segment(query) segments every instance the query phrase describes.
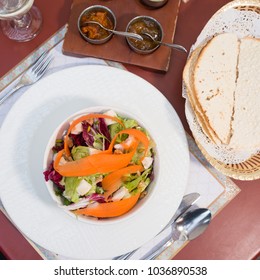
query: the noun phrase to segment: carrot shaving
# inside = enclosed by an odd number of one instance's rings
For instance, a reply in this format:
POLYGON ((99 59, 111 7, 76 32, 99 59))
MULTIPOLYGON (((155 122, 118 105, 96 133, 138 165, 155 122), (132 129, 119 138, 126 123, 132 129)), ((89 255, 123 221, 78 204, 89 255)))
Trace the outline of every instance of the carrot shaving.
POLYGON ((104 178, 102 182, 102 188, 106 191, 104 195, 105 199, 107 200, 109 196, 113 193, 118 190, 122 183, 122 180, 124 176, 129 174, 138 172, 143 170, 143 167, 140 165, 133 165, 115 171, 111 173, 104 178))
MULTIPOLYGON (((122 154, 113 154, 113 150, 114 144, 117 138, 121 134, 127 134, 132 135, 138 140, 144 144, 145 150, 144 155, 141 160, 144 158, 149 146, 149 140, 145 134, 139 130, 133 129, 125 129, 116 134, 112 140, 108 149, 97 154, 90 155, 90 156, 73 161, 68 161, 63 164, 59 164, 64 150, 66 155, 66 148, 59 152, 54 162, 54 168, 57 172, 63 176, 87 176, 92 174, 101 173, 109 173, 127 166, 130 162, 136 151, 138 145, 138 141, 134 141, 130 147, 128 153, 122 154)), ((77 118, 75 126, 79 121, 77 118)), ((99 116, 96 113, 95 116, 99 116)), ((67 132, 69 133, 71 129, 67 132)))
POLYGON ((75 120, 71 123, 66 135, 64 139, 64 149, 67 156, 71 155, 70 154, 69 148, 68 145, 68 141, 69 135, 74 127, 79 123, 80 123, 83 121, 95 118, 103 118, 110 119, 117 122, 123 126, 124 128, 124 124, 116 117, 111 116, 103 114, 90 114, 82 116, 75 120))
POLYGON ((69 161, 64 164, 59 164, 63 151, 59 152, 54 162, 54 169, 60 174, 67 177, 74 176, 86 176, 98 173, 108 173, 122 168, 128 165, 136 151, 136 146, 132 151, 126 154, 115 154, 101 153, 90 155, 92 156, 85 157, 75 161, 69 161))
POLYGON ((103 203, 98 203, 96 206, 92 207, 88 207, 76 210, 73 212, 77 215, 84 215, 96 217, 101 218, 107 218, 119 216, 124 214, 130 210, 137 202, 140 196, 140 193, 137 194, 132 196, 126 199, 125 199, 118 201, 103 203))
POLYGON ((148 150, 149 146, 149 140, 147 136, 142 131, 135 129, 124 129, 115 135, 115 136, 112 140, 108 149, 111 153, 115 143, 115 142, 118 136, 122 134, 128 134, 133 136, 144 145, 144 155, 141 159, 140 161, 142 161, 146 154, 148 150))

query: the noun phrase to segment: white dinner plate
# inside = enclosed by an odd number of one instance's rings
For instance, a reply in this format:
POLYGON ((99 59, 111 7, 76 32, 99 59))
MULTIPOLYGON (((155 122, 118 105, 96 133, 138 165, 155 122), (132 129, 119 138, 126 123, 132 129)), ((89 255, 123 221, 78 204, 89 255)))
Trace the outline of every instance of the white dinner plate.
POLYGON ((185 191, 189 168, 189 153, 184 129, 174 109, 163 95, 153 86, 141 78, 126 71, 106 66, 85 65, 66 69, 55 73, 44 78, 28 90, 15 104, 7 116, 1 128, 0 149, 1 158, 0 181, 0 193, 2 202, 10 217, 17 227, 29 238, 41 246, 53 252, 72 259, 107 259, 130 251, 140 246, 160 232, 176 211, 185 191), (103 106, 117 108, 130 113, 143 123, 152 136, 156 144, 158 174, 154 181, 153 189, 149 198, 138 210, 134 216, 111 223, 86 223, 71 217, 58 207, 49 194, 44 181, 43 170, 43 162, 44 152, 49 139, 55 128, 66 118, 77 111, 91 106, 103 106))

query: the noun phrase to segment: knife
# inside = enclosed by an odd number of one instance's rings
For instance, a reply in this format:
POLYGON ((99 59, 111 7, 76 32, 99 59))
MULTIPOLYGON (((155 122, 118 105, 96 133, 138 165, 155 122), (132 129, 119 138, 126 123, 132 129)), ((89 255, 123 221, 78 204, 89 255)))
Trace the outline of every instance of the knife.
MULTIPOLYGON (((179 217, 179 216, 183 214, 193 205, 197 202, 200 197, 200 194, 198 193, 191 193, 184 196, 176 212, 169 222, 168 223, 156 237, 160 237, 160 236, 165 230, 170 228, 175 222, 179 217)), ((122 260, 126 260, 130 258, 139 248, 137 248, 137 249, 131 252, 125 254, 121 256, 119 256, 113 259, 122 260)))

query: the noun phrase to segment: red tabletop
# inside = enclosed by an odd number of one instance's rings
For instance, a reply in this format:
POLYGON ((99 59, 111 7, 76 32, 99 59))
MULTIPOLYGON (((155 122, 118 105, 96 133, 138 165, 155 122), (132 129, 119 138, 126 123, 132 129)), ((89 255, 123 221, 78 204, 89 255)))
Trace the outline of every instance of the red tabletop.
MULTIPOLYGON (((242 191, 213 219, 209 228, 202 236, 191 242, 176 255, 174 259, 253 259, 260 253, 260 221, 259 217, 260 209, 260 180, 253 181, 234 181, 242 191)), ((6 38, 0 32, 0 78, 10 71, 17 64, 44 42, 53 34, 66 24, 68 20, 70 12, 71 0, 35 0, 35 4, 39 7, 42 13, 44 21, 41 32, 34 40, 24 43, 13 42, 6 38)), ((181 95, 182 75, 182 71, 187 57, 181 53, 177 53, 173 51, 169 70, 166 74, 158 73, 133 66, 126 66, 128 70, 144 78, 160 90, 168 99, 174 107, 182 121, 187 132, 190 132, 184 114, 184 100, 181 95)), ((206 23, 215 12, 229 1, 223 0, 191 0, 186 4, 181 3, 175 37, 175 42, 183 45, 189 49, 206 23)), ((0 211, 0 251, 9 259, 42 259, 34 249, 0 211)))

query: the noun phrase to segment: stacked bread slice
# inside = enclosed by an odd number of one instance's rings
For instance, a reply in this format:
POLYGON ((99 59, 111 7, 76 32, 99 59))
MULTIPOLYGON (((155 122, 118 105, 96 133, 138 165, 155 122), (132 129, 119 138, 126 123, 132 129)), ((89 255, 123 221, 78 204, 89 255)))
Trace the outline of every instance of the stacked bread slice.
POLYGON ((233 33, 224 33, 215 36, 203 45, 195 49, 190 56, 185 66, 183 74, 183 78, 188 98, 201 129, 212 143, 216 145, 224 145, 234 150, 241 151, 259 151, 260 147, 260 40, 255 38, 248 37, 240 39, 233 33))

